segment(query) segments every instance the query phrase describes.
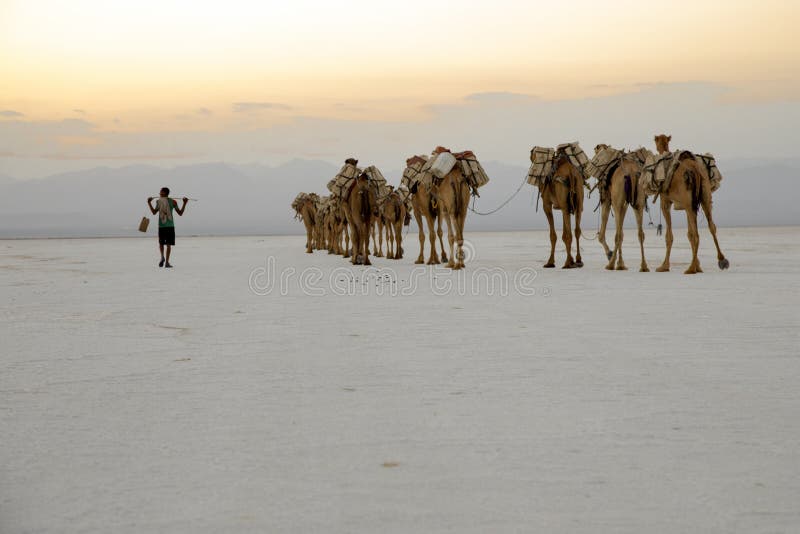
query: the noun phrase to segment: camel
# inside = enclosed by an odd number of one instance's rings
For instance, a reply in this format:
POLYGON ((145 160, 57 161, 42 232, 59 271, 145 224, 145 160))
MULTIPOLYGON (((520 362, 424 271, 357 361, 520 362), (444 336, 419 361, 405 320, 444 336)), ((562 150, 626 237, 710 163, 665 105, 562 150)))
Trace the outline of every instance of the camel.
POLYGON ((398 191, 394 191, 386 197, 381 205, 380 212, 382 223, 386 230, 387 253, 386 259, 402 259, 403 255, 402 240, 402 228, 407 218, 406 204, 398 191))
MULTIPOLYGON (((670 271, 670 256, 673 240, 671 217, 671 209, 674 203, 676 210, 685 210, 688 224, 688 237, 692 250, 692 261, 683 274, 694 274, 703 272, 697 256, 699 245, 699 234, 697 220, 698 211, 701 206, 716 247, 719 269, 726 270, 730 264, 721 251, 716 234, 716 227, 712 217, 712 193, 710 179, 704 165, 700 164, 691 152, 685 151, 678 156, 680 163, 674 172, 667 189, 660 192, 660 207, 666 223, 666 253, 663 263, 656 269, 657 273, 670 271)), ((670 136, 661 134, 653 137, 659 154, 669 153, 670 136)))
POLYGON ((553 175, 539 184, 540 192, 543 208, 549 224, 551 248, 550 256, 543 268, 555 268, 555 247, 557 240, 557 236, 554 225, 553 208, 561 210, 563 223, 562 239, 567 249, 567 259, 562 268, 567 269, 579 267, 583 267, 580 250, 580 238, 582 234, 580 224, 583 207, 584 193, 584 179, 582 174, 571 162, 566 153, 556 153, 555 171, 553 175), (576 256, 574 260, 571 251, 572 239, 571 218, 572 213, 575 217, 576 256))
MULTIPOLYGON (((444 249, 442 225, 442 218, 439 205, 433 197, 429 188, 422 183, 418 182, 411 185, 410 191, 412 210, 419 232, 420 252, 415 264, 425 264, 424 255, 425 232, 422 222, 423 216, 426 220, 429 233, 431 251, 427 265, 441 264, 436 247, 436 238, 438 234, 441 252, 441 260, 447 263, 448 259, 444 249), (434 231, 435 222, 438 228, 434 231)), ((425 158, 418 156, 407 159, 407 168, 415 164, 424 164, 425 158)))
MULTIPOLYGON (((610 170, 607 180, 600 188, 601 218, 601 226, 598 235, 598 240, 603 247, 609 262, 606 266, 606 270, 627 270, 622 255, 623 230, 624 220, 628 206, 632 207, 636 218, 641 256, 640 272, 650 272, 645 259, 643 244, 645 236, 643 228, 643 215, 646 208, 647 196, 641 189, 639 185, 639 179, 642 169, 642 163, 631 154, 625 154, 621 160, 610 170), (615 246, 612 253, 606 242, 606 230, 609 214, 613 208, 616 228, 615 237, 615 246)), ((601 144, 595 148, 595 154, 608 147, 601 144)))
POLYGON ((344 257, 350 257, 350 242, 349 223, 346 215, 347 207, 346 209, 347 202, 340 197, 336 196, 332 196, 333 200, 329 214, 329 225, 333 246, 329 248, 329 253, 338 254, 344 257))
POLYGON ((464 268, 463 234, 471 192, 470 187, 460 165, 456 165, 443 179, 434 178, 433 195, 439 205, 440 217, 444 217, 448 228, 448 237, 450 252, 450 257, 446 267, 456 270, 464 268), (454 256, 454 243, 458 246, 454 256))
POLYGON ((353 183, 347 203, 349 209, 346 211, 350 225, 353 244, 352 253, 352 264, 372 265, 369 259, 369 241, 373 218, 377 216, 377 196, 366 173, 361 173, 353 183))
POLYGON ((306 253, 313 253, 313 249, 315 245, 315 235, 317 212, 315 199, 311 195, 307 195, 301 199, 296 209, 305 226, 307 234, 306 253))

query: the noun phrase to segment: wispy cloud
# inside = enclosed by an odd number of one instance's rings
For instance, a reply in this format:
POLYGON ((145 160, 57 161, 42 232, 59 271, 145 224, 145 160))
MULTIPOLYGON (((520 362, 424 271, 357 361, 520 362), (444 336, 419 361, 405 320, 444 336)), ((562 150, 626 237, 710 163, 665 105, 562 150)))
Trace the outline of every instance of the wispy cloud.
POLYGON ((202 107, 195 110, 195 111, 197 115, 205 116, 209 116, 213 115, 213 111, 207 108, 202 107))
POLYGON ((0 110, 0 116, 10 118, 15 118, 22 117, 25 115, 22 113, 17 111, 11 110, 0 110))
POLYGON ((72 111, 77 114, 82 115, 86 115, 86 111, 83 109, 73 109, 72 111))
POLYGON ((107 155, 99 154, 78 154, 56 153, 41 154, 36 156, 43 159, 58 160, 99 160, 117 161, 140 160, 179 160, 199 157, 203 154, 188 153, 146 154, 111 154, 107 155))
POLYGON ((267 110, 289 110, 293 108, 285 104, 269 102, 236 102, 232 104, 233 112, 242 113, 249 113, 267 110))

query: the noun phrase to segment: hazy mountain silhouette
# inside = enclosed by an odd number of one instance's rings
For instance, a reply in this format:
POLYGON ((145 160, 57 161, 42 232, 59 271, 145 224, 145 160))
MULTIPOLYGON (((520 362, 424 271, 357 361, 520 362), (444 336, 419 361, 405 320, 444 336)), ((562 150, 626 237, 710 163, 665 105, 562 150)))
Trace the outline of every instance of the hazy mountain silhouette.
MULTIPOLYGON (((326 193, 326 184, 339 168, 335 165, 317 160, 294 160, 276 167, 257 164, 239 165, 209 163, 180 166, 168 169, 149 165, 132 165, 118 168, 100 167, 84 171, 61 173, 41 179, 19 181, 0 175, 0 237, 138 236, 137 225, 142 216, 149 215, 145 202, 147 196, 156 196, 161 186, 168 185, 176 198, 185 195, 200 200, 191 203, 185 216, 177 221, 179 235, 206 234, 216 235, 247 234, 300 234, 302 230, 289 206, 298 191, 326 193)), ((738 168, 727 168, 721 163, 725 181, 714 197, 715 217, 720 226, 800 224, 800 219, 793 196, 787 193, 797 181, 800 170, 792 161, 747 160, 738 168)), ((515 230, 544 228, 546 223, 541 210, 536 214, 536 189, 525 183, 518 195, 501 210, 489 217, 470 214, 467 225, 470 230, 515 230)), ((514 194, 526 175, 526 167, 486 161, 484 165, 492 179, 473 204, 478 211, 490 211, 514 194)), ((586 203, 583 226, 587 233, 593 233, 597 227, 596 192, 586 203)), ((384 172, 391 183, 399 182, 400 170, 384 172)), ((652 211, 653 220, 658 221, 658 208, 652 211)), ((675 221, 682 226, 682 216, 675 221)))

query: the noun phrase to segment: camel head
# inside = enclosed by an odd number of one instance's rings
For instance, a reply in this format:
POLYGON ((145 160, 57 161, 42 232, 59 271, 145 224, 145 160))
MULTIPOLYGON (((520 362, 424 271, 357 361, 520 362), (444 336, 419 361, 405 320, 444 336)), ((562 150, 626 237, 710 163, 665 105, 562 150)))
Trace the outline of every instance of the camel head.
POLYGON ((594 150, 595 152, 595 155, 604 150, 609 148, 609 145, 600 143, 602 144, 597 144, 594 150))
POLYGON ((669 136, 663 134, 659 135, 655 135, 654 139, 657 151, 660 154, 669 152, 669 144, 671 140, 671 135, 669 136))

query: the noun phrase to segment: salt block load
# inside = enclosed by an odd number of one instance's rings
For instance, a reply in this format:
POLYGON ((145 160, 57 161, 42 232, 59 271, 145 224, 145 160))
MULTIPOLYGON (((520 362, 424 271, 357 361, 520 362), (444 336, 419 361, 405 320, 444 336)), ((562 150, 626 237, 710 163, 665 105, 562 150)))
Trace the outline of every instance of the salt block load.
POLYGON ((708 153, 701 155, 696 155, 688 151, 679 150, 671 153, 648 155, 641 174, 639 183, 648 195, 656 195, 668 189, 674 174, 681 161, 687 157, 692 157, 708 173, 712 192, 716 191, 721 186, 722 176, 716 164, 714 156, 708 153))
POLYGON ((343 166, 334 178, 328 182, 327 187, 330 192, 335 196, 347 200, 351 186, 356 177, 360 175, 362 170, 357 167, 358 160, 353 158, 348 158, 345 162, 343 166))
POLYGON ((381 201, 387 197, 392 191, 385 178, 379 169, 373 165, 364 169, 363 173, 367 175, 371 186, 375 188, 377 200, 381 201))
MULTIPOLYGON (((439 146, 433 152, 430 158, 425 161, 417 174, 416 180, 429 188, 433 186, 433 182, 441 180, 455 168, 459 169, 473 191, 473 194, 477 195, 477 189, 489 182, 488 176, 472 151, 466 151, 453 154, 449 149, 439 146)), ((420 162, 412 157, 407 163, 406 173, 413 174, 415 170, 412 165, 420 162)))
POLYGON ((541 186, 549 180, 557 169, 557 164, 562 155, 567 156, 569 160, 581 173, 585 183, 589 178, 588 169, 590 164, 588 158, 581 148, 578 142, 559 144, 555 149, 544 147, 535 146, 531 151, 530 157, 531 161, 531 167, 529 168, 527 181, 530 185, 541 186))
POLYGON ((534 146, 530 154, 531 166, 528 173, 528 183, 532 185, 539 186, 543 184, 545 180, 549 179, 553 173, 553 162, 555 150, 551 148, 534 146))
POLYGON ((588 175, 597 179, 598 183, 605 183, 608 179, 610 173, 619 163, 625 155, 625 151, 607 146, 596 152, 594 156, 588 164, 586 170, 588 175))
POLYGON ((428 160, 428 156, 422 155, 414 156, 406 160, 406 168, 403 173, 401 180, 401 187, 408 189, 411 193, 416 192, 417 185, 423 176, 422 171, 428 160))

